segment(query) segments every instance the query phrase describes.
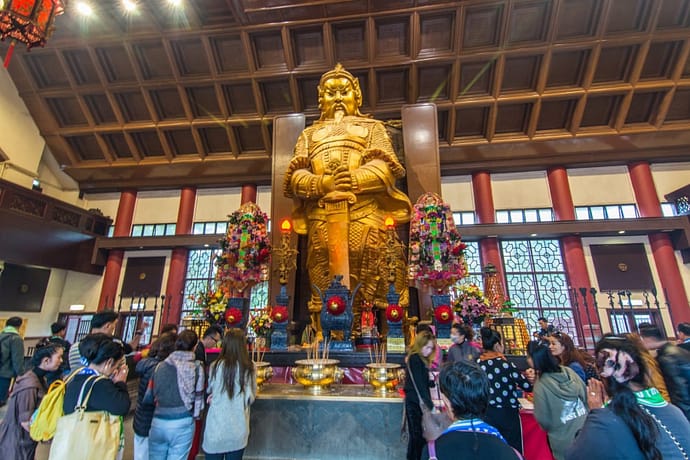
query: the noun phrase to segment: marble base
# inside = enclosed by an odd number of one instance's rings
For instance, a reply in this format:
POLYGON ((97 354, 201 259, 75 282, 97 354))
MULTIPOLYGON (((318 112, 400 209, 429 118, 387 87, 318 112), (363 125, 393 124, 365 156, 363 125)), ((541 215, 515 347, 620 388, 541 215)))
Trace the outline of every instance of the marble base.
POLYGON ((317 396, 312 395, 298 385, 267 384, 263 389, 251 409, 251 432, 244 458, 249 459, 376 460, 405 458, 406 444, 399 438, 402 419, 403 399, 396 393, 384 397, 375 395, 373 389, 358 385, 337 385, 317 396))

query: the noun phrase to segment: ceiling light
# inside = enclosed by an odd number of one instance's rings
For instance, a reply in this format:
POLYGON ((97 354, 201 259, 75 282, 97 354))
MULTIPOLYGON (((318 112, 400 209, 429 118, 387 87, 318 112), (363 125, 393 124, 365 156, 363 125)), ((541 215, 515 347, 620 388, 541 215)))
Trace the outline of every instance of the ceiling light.
POLYGON ((182 2, 182 0, 168 0, 168 3, 172 5, 177 7, 181 6, 182 2))
POLYGON ((133 12, 137 9, 137 5, 136 1, 132 0, 122 0, 122 5, 125 11, 129 12, 133 12))
POLYGON ((621 230, 617 232, 619 233, 617 234, 625 234, 625 230, 621 230))
POLYGON ((538 236, 537 235, 537 233, 533 233, 529 236, 534 237, 538 236))
POLYGON ((69 308, 70 311, 81 311, 85 309, 85 305, 81 304, 71 304, 69 308))
POLYGON ((92 8, 88 3, 82 2, 81 1, 76 4, 76 10, 81 14, 85 16, 89 16, 93 13, 93 9, 92 8))

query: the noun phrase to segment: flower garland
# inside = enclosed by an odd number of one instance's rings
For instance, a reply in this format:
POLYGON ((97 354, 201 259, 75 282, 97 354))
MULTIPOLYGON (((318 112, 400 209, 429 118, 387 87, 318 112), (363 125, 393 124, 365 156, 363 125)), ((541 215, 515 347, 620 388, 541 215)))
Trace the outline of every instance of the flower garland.
POLYGON ((268 336, 271 332, 273 327, 273 320, 269 311, 267 310, 262 310, 257 314, 252 316, 249 322, 249 326, 254 332, 257 336, 262 337, 268 336))
POLYGON ((216 279, 223 293, 231 297, 233 289, 241 292, 259 282, 264 281, 268 278, 268 265, 270 261, 271 247, 267 231, 268 216, 254 203, 250 202, 243 205, 229 216, 228 227, 225 237, 220 240, 221 252, 216 258, 214 262, 217 268, 216 279))
POLYGON ((464 251, 466 246, 462 241, 455 225, 449 205, 442 200, 436 193, 426 193, 420 197, 414 207, 414 214, 410 222, 409 265, 408 277, 412 280, 416 280, 433 287, 440 291, 450 286, 465 276, 467 269, 464 259, 464 251))
POLYGON ((479 324, 489 315, 495 314, 498 312, 493 308, 480 289, 476 284, 468 284, 460 286, 456 293, 454 305, 455 312, 460 316, 465 323, 472 324, 479 324))

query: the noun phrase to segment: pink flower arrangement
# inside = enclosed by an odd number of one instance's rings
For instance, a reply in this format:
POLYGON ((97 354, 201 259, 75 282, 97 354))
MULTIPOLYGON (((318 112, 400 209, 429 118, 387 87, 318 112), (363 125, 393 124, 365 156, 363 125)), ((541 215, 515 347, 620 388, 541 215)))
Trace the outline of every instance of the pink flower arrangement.
POLYGON ((478 286, 474 284, 461 285, 456 293, 454 308, 456 313, 465 323, 472 324, 479 324, 489 315, 498 313, 490 304, 478 286))

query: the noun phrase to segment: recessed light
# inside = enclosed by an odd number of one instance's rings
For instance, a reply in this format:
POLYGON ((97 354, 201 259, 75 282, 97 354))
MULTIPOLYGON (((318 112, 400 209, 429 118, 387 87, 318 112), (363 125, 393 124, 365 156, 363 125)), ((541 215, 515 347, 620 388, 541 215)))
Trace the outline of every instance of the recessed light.
POLYGON ((625 230, 621 230, 617 232, 619 233, 617 234, 625 234, 625 230))
POLYGON ((211 246, 208 244, 204 244, 203 246, 207 248, 207 247, 211 246))
POLYGON ((537 233, 533 233, 529 235, 532 237, 536 237, 537 235, 537 233))
POLYGON ((133 12, 137 9, 137 5, 136 1, 132 0, 122 0, 122 5, 125 11, 129 12, 133 12))
POLYGON ((76 10, 81 14, 85 16, 89 16, 93 13, 93 9, 92 8, 88 3, 81 1, 76 4, 76 10))

